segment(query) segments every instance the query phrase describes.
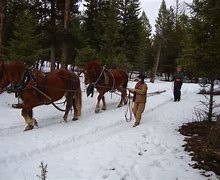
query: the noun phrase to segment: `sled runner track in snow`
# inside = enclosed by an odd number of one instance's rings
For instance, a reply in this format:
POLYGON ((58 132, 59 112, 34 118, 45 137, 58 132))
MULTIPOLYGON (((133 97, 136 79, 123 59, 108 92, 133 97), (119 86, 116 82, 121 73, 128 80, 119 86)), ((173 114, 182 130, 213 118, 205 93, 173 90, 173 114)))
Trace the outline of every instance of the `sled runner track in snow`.
MULTIPOLYGON (((148 109, 146 109, 146 113, 148 113, 153 111, 165 105, 171 101, 172 99, 171 100, 169 99, 165 101, 152 108, 148 109)), ((149 97, 160 94, 163 92, 166 92, 164 90, 162 91, 153 92, 149 97)), ((182 94, 182 97, 185 97, 186 92, 185 90, 182 94)))
MULTIPOLYGON (((20 132, 24 129, 24 125, 23 120, 20 121, 22 122, 17 125, 12 126, 4 128, 0 128, 0 136, 6 136, 17 133, 22 133, 20 132)), ((62 115, 58 116, 54 116, 49 118, 44 119, 41 119, 37 120, 39 125, 40 126, 35 129, 37 129, 41 128, 43 126, 49 126, 54 124, 55 125, 63 122, 62 115)))
POLYGON ((39 154, 47 153, 49 151, 64 147, 68 149, 66 146, 72 146, 68 148, 70 149, 73 148, 78 148, 82 146, 84 146, 88 144, 98 142, 96 141, 101 141, 105 138, 111 136, 108 134, 114 135, 115 133, 113 132, 121 133, 126 130, 130 129, 125 126, 122 128, 123 123, 124 124, 123 120, 116 123, 110 125, 106 127, 96 126, 98 127, 93 128, 89 131, 84 134, 79 134, 81 135, 74 136, 74 134, 66 139, 55 143, 56 144, 47 144, 46 146, 36 149, 32 149, 29 151, 23 152, 19 154, 13 154, 8 156, 4 158, 2 155, 0 158, 0 164, 6 164, 10 163, 17 162, 22 159, 23 160, 25 160, 39 154), (86 137, 90 136, 89 141, 84 139, 86 137), (74 142, 74 145, 70 144, 74 142))

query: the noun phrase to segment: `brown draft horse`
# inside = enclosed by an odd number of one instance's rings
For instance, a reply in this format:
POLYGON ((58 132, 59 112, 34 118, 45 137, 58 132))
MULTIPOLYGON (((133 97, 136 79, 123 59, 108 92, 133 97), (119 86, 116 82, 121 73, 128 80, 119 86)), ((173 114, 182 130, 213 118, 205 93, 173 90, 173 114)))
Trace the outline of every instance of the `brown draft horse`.
POLYGON ((15 61, 0 61, 0 93, 10 84, 16 85, 21 82, 25 71, 25 64, 21 62, 15 61))
POLYGON ((127 73, 124 70, 120 69, 107 70, 104 66, 102 67, 98 62, 94 61, 86 64, 83 67, 83 72, 85 76, 85 82, 86 86, 88 84, 93 87, 97 87, 96 88, 99 93, 98 97, 97 98, 97 102, 95 110, 96 113, 100 112, 100 100, 102 99, 103 104, 102 109, 102 110, 106 110, 106 104, 104 94, 109 91, 117 90, 121 92, 121 99, 117 107, 121 107, 122 105, 127 103, 127 96, 126 89, 128 81, 128 77, 127 73))
POLYGON ((65 113, 63 117, 64 121, 67 122, 67 117, 72 105, 74 110, 74 115, 73 120, 77 120, 81 113, 81 109, 82 103, 81 94, 80 81, 78 76, 74 73, 67 70, 62 69, 51 72, 46 75, 40 71, 30 72, 31 76, 29 81, 26 86, 18 90, 19 96, 20 94, 22 101, 23 99, 22 115, 27 125, 24 131, 33 129, 35 124, 36 126, 37 124, 36 120, 33 117, 33 113, 32 109, 37 106, 42 105, 47 105, 52 103, 60 99, 64 96, 66 97, 66 106, 65 113))

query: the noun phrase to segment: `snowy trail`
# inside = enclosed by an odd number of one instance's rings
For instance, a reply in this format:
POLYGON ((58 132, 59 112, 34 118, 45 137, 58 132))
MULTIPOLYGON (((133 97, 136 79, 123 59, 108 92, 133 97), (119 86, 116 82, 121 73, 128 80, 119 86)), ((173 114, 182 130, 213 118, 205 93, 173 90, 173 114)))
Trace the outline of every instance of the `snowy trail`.
MULTIPOLYGON (((117 121, 110 123, 106 126, 105 124, 96 125, 96 126, 89 129, 89 130, 85 131, 86 133, 81 132, 77 133, 72 133, 68 136, 63 137, 62 141, 55 141, 54 144, 47 144, 39 149, 40 148, 28 149, 29 150, 25 155, 24 151, 17 155, 18 154, 7 155, 7 161, 5 157, 4 159, 0 158, 0 162, 6 163, 12 162, 16 159, 24 159, 24 158, 29 156, 30 155, 35 156, 33 155, 38 154, 41 152, 46 152, 48 148, 49 149, 53 149, 74 142, 77 148, 80 141, 84 142, 84 137, 88 136, 88 135, 92 136, 97 140, 101 133, 102 138, 106 137, 110 134, 114 134, 123 132, 121 131, 129 129, 126 126, 123 130, 122 127, 125 122, 124 119, 117 121), (77 138, 77 143, 76 141, 77 138)), ((39 123, 41 127, 36 129, 38 131, 42 128, 46 128, 50 126, 50 128, 57 128, 57 124, 58 126, 62 125, 60 121, 61 117, 59 117, 55 116, 50 118, 44 119, 39 119, 39 123)), ((7 133, 3 134, 2 132, 1 136, 10 136, 8 137, 4 137, 4 139, 7 143, 8 139, 13 139, 13 136, 23 136, 24 132, 21 132, 21 128, 22 129, 24 125, 22 124, 23 125, 9 127, 7 129, 7 133)), ((92 110, 94 109, 90 107, 88 111, 84 113, 83 120, 88 121, 93 117, 98 116, 104 119, 105 119, 105 114, 104 110, 101 114, 101 115, 94 114, 92 110)), ((168 99, 153 107, 146 111, 149 112, 155 111, 155 109, 159 110, 158 108, 162 107, 170 101, 170 99, 168 99)), ((109 113, 117 111, 116 110, 120 111, 122 110, 115 107, 111 107, 111 106, 115 106, 116 103, 111 104, 108 104, 108 108, 110 105, 110 110, 107 110, 107 113, 109 113)), ((90 126, 94 126, 92 122, 92 124, 85 123, 85 127, 90 126)), ((0 129, 0 132, 5 131, 6 131, 6 129, 0 129)), ((68 122, 69 124, 75 122, 68 122)), ((124 112, 124 107, 122 107, 124 112)), ((13 151, 12 153, 17 153, 13 151)), ((65 125, 64 121, 63 124, 65 125)))
MULTIPOLYGON (((23 132, 23 128, 24 124, 19 110, 14 110, 13 113, 8 114, 7 122, 0 121, 3 125, 0 129, 0 179, 14 180, 31 179, 37 179, 36 175, 41 171, 37 168, 42 160, 48 164, 48 180, 67 180, 71 179, 84 180, 95 180, 104 179, 115 180, 119 179, 128 180, 187 179, 206 179, 199 171, 191 168, 188 164, 191 163, 190 158, 184 151, 182 147, 183 142, 183 138, 176 129, 183 123, 191 119, 192 115, 192 109, 198 100, 198 95, 194 94, 197 86, 183 86, 183 100, 177 103, 173 102, 170 83, 160 83, 153 85, 149 84, 149 91, 160 90, 165 88, 167 92, 154 96, 148 98, 147 106, 143 116, 142 124, 138 127, 132 128, 134 122, 126 123, 124 117, 125 107, 120 108, 116 108, 119 97, 108 94, 106 98, 107 104, 107 110, 98 114, 94 114, 95 98, 89 98, 83 97, 83 109, 82 116, 79 121, 74 122, 70 121, 71 117, 69 115, 68 124, 60 123, 63 113, 54 110, 52 106, 48 106, 40 107, 33 111, 41 127, 28 132, 23 132)), ((4 111, 12 111, 9 107, 5 107, 4 111)), ((14 98, 11 96, 5 99, 9 101, 14 98)), ((214 175, 209 179, 217 179, 214 175)))

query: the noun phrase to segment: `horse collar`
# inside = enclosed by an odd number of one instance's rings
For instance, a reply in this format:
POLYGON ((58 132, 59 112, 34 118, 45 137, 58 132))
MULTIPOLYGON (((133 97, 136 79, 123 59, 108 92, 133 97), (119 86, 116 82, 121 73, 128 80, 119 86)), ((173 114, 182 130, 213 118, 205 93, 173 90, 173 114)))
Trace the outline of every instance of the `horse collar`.
POLYGON ((24 73, 22 81, 18 84, 17 84, 15 88, 17 92, 18 91, 19 91, 27 87, 29 82, 32 80, 34 83, 35 85, 36 80, 33 75, 31 70, 27 68, 24 73))

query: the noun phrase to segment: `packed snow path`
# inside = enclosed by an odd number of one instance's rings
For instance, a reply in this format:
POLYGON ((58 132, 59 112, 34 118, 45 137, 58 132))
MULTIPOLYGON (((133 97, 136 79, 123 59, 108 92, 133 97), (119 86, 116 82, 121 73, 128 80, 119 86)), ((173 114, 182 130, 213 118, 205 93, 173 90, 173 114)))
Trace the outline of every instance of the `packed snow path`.
MULTIPOLYGON (((73 115, 70 115, 66 124, 62 122, 63 113, 58 111, 52 106, 41 106, 34 109, 34 116, 38 121, 40 127, 28 132, 23 132, 24 122, 19 109, 12 109, 11 104, 17 102, 13 94, 2 93, 0 97, 0 180, 30 180, 39 179, 36 175, 40 174, 39 166, 41 161, 48 165, 48 180, 99 180, 103 179, 114 180, 175 180, 188 179, 193 180, 208 179, 201 175, 201 171, 192 168, 189 164, 192 164, 190 156, 183 150, 184 138, 177 130, 183 123, 191 120, 194 108, 199 102, 201 96, 196 94, 198 91, 198 85, 192 84, 184 84, 182 88, 182 100, 179 102, 173 102, 172 97, 172 83, 158 82, 155 84, 148 83, 149 92, 160 90, 166 90, 166 92, 158 95, 149 97, 145 111, 140 126, 132 128, 134 121, 127 123, 124 117, 126 107, 118 108, 116 107, 119 100, 119 96, 110 93, 106 94, 107 110, 95 115, 94 111, 96 102, 96 96, 87 98, 83 92, 83 102, 82 115, 78 121, 71 121, 73 115)), ((210 179, 218 179, 212 172, 210 179)), ((134 86, 130 83, 130 87, 134 86)))

